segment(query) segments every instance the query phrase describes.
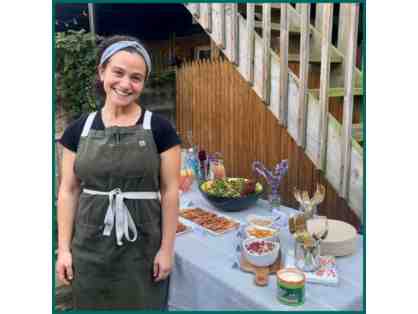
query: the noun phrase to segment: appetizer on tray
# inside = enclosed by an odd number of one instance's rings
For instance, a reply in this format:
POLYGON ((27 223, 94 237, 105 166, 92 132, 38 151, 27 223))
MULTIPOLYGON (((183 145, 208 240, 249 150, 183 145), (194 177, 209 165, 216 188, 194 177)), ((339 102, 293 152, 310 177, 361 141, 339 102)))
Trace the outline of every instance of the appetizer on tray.
POLYGON ((234 220, 230 217, 207 211, 203 209, 199 208, 194 208, 190 209, 183 209, 180 214, 181 217, 190 221, 202 227, 211 233, 216 235, 220 235, 224 233, 235 229, 239 226, 239 222, 234 220))
POLYGON ((180 235, 185 233, 191 231, 191 227, 187 226, 180 221, 179 220, 177 224, 176 235, 180 235))

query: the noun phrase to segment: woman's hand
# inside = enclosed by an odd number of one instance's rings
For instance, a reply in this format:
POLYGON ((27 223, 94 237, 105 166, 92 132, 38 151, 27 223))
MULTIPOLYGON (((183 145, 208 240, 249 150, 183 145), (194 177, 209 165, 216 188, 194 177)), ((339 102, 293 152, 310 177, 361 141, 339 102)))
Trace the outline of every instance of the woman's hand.
POLYGON ((59 252, 56 264, 56 270, 58 275, 58 279, 64 283, 66 285, 70 285, 70 282, 73 278, 72 259, 72 255, 70 251, 65 251, 63 252, 59 252))
POLYGON ((165 280, 169 275, 171 273, 173 260, 173 256, 172 252, 169 252, 165 250, 160 249, 156 255, 154 261, 153 273, 154 281, 157 282, 163 280, 165 280))

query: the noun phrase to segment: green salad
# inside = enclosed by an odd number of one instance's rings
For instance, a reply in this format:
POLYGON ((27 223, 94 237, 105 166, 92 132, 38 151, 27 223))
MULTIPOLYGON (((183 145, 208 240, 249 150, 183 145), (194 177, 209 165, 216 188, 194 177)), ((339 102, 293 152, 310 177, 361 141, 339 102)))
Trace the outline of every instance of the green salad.
POLYGON ((262 186, 260 183, 256 183, 255 181, 243 178, 225 178, 223 179, 219 179, 207 181, 203 183, 201 187, 203 191, 207 193, 212 196, 221 197, 235 198, 239 198, 253 193, 262 191, 262 186))

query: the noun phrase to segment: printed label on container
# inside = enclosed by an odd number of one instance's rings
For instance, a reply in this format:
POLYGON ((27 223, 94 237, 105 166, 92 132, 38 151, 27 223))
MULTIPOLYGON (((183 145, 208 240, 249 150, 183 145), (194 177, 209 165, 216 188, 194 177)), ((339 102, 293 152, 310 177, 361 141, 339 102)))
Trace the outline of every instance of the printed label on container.
POLYGON ((289 288, 283 285, 279 284, 278 287, 278 299, 279 301, 288 305, 300 305, 304 303, 304 296, 305 294, 304 287, 296 288, 289 288))

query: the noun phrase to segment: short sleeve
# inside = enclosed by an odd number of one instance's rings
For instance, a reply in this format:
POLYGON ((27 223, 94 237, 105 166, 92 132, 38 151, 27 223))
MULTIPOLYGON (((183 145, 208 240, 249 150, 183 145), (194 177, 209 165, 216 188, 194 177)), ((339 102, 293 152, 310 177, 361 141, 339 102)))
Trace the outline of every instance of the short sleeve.
POLYGON ((63 145, 66 148, 74 152, 77 152, 78 146, 80 139, 81 133, 88 115, 89 114, 84 114, 79 118, 71 123, 70 124, 65 130, 62 136, 59 141, 59 143, 63 145))
POLYGON ((171 123, 165 118, 158 114, 153 113, 151 121, 151 127, 153 134, 154 140, 156 144, 158 153, 160 154, 169 149, 181 143, 180 139, 171 123))

